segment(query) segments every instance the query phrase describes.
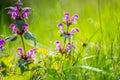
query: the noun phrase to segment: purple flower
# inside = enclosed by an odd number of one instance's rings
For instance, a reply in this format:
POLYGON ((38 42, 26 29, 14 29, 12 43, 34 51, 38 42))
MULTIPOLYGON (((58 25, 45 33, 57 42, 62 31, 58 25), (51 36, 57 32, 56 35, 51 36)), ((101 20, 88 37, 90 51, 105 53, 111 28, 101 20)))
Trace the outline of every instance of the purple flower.
POLYGON ((10 28, 12 28, 12 32, 15 33, 20 34, 22 31, 22 33, 26 33, 27 31, 28 24, 26 22, 23 26, 23 29, 21 31, 17 29, 16 25, 12 24, 11 23, 10 28))
POLYGON ((19 55, 22 57, 23 56, 23 52, 22 48, 18 48, 17 50, 19 51, 19 55))
POLYGON ((22 48, 18 48, 19 54, 22 59, 24 59, 33 58, 34 56, 35 51, 36 53, 36 49, 34 48, 35 49, 30 49, 28 53, 26 54, 28 55, 24 54, 24 53, 22 48))
POLYGON ((69 24, 69 19, 70 17, 68 12, 65 12, 64 14, 65 16, 66 24, 69 24))
POLYGON ((78 15, 75 14, 75 16, 74 14, 70 20, 70 16, 68 12, 65 12, 64 15, 65 15, 65 19, 67 26, 70 26, 73 22, 75 25, 76 22, 77 17, 78 19, 78 15))
POLYGON ((79 32, 79 29, 77 28, 73 28, 70 33, 72 35, 74 35, 75 32, 79 32))
POLYGON ((6 41, 2 39, 0 39, 0 50, 3 50, 3 45, 4 45, 6 41))
POLYGON ((76 47, 72 44, 70 43, 69 42, 66 46, 66 50, 67 52, 71 52, 71 49, 76 47))
POLYGON ((34 56, 34 54, 36 51, 35 47, 34 49, 29 50, 27 57, 29 58, 33 58, 34 56))
POLYGON ((10 28, 12 28, 12 32, 14 33, 18 33, 20 31, 18 31, 16 26, 13 24, 12 25, 11 23, 10 28))
POLYGON ((8 12, 8 14, 11 14, 11 17, 12 19, 16 19, 19 14, 19 11, 17 7, 14 7, 14 9, 10 9, 8 12))
POLYGON ((25 32, 26 34, 28 25, 26 22, 23 27, 24 34, 25 32))
POLYGON ((22 11, 22 17, 28 19, 28 16, 26 15, 30 14, 30 10, 28 9, 26 9, 26 11, 25 9, 23 13, 22 11))
POLYGON ((72 16, 71 23, 72 21, 75 25, 77 23, 76 20, 78 18, 78 14, 77 16, 76 14, 72 16))
POLYGON ((64 27, 61 23, 57 25, 59 26, 57 27, 60 27, 60 32, 63 33, 64 31, 64 27))
POLYGON ((28 19, 28 16, 26 15, 30 14, 30 11, 28 7, 22 8, 21 5, 23 5, 21 1, 19 0, 18 1, 15 5, 15 7, 8 7, 11 9, 8 10, 8 14, 11 14, 11 18, 13 19, 17 19, 15 18, 20 19, 24 19, 24 18, 28 19))
POLYGON ((57 41, 55 42, 56 46, 56 50, 59 51, 61 50, 61 45, 59 41, 57 41))
POLYGON ((58 24, 58 27, 60 27, 60 32, 62 33, 60 34, 61 37, 63 36, 64 38, 63 46, 61 46, 61 45, 59 41, 57 41, 55 43, 56 44, 56 50, 59 51, 62 54, 64 53, 70 53, 72 49, 72 48, 75 48, 75 46, 71 43, 71 38, 74 35, 75 32, 79 32, 79 29, 78 28, 74 28, 71 31, 69 31, 70 28, 69 28, 72 25, 72 23, 76 23, 76 20, 78 18, 78 15, 77 15, 76 14, 72 16, 72 18, 70 18, 70 16, 68 12, 65 12, 64 15, 65 15, 65 18, 62 19, 66 22, 63 22, 65 26, 66 25, 66 28, 65 28, 62 23, 58 24), (68 43, 66 44, 66 43, 68 43), (62 48, 61 48, 62 47, 62 48))

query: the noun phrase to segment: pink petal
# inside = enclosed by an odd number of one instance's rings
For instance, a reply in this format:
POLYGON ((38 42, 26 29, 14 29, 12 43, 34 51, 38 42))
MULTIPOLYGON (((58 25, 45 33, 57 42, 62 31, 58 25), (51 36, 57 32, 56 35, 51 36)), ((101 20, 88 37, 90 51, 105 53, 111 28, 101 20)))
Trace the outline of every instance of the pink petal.
POLYGON ((28 16, 26 15, 30 14, 30 10, 28 9, 27 9, 22 13, 22 17, 28 19, 28 16))
POLYGON ((28 58, 33 58, 34 56, 34 54, 36 51, 35 47, 34 49, 29 50, 27 57, 28 58))
POLYGON ((66 51, 69 52, 70 52, 72 48, 76 48, 75 47, 73 44, 69 43, 66 45, 66 51))
POLYGON ((58 41, 55 42, 56 46, 56 50, 59 51, 61 48, 60 42, 58 41))
POLYGON ((12 25, 11 23, 10 28, 12 28, 12 32, 15 33, 13 32, 17 33, 18 31, 15 25, 13 23, 12 25))
POLYGON ((66 12, 64 13, 65 17, 66 23, 67 25, 69 23, 69 19, 70 17, 68 12, 66 12))
POLYGON ((23 56, 23 52, 22 48, 18 48, 17 50, 19 51, 19 55, 22 56, 23 56))
POLYGON ((78 17, 78 15, 74 14, 76 15, 73 15, 71 20, 74 24, 77 23, 76 20, 78 17))
POLYGON ((62 32, 63 34, 64 30, 64 26, 62 24, 58 24, 58 25, 60 28, 60 32, 62 32))
POLYGON ((75 32, 79 32, 79 29, 77 28, 73 28, 70 33, 71 34, 73 35, 75 32))
POLYGON ((24 32, 28 32, 27 31, 28 24, 26 22, 23 27, 24 32))

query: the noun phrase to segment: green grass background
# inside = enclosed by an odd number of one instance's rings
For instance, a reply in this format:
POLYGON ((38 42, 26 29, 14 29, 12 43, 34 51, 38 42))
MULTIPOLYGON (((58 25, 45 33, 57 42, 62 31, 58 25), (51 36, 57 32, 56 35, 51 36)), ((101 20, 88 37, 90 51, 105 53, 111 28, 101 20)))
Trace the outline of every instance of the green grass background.
MULTIPOLYGON (((80 32, 75 34, 73 41, 74 43, 77 47, 74 53, 71 53, 77 58, 78 56, 78 60, 75 65, 76 66, 70 67, 68 65, 64 68, 69 69, 65 71, 65 76, 61 77, 63 78, 58 78, 54 77, 54 73, 52 73, 45 78, 47 80, 76 80, 120 80, 120 27, 120 0, 28 0, 30 1, 26 1, 24 6, 29 6, 33 9, 31 9, 31 13, 28 20, 25 21, 30 24, 28 29, 35 35, 37 40, 40 44, 39 47, 44 48, 45 48, 54 52, 55 48, 54 41, 61 39, 59 35, 59 29, 56 25, 61 22, 64 17, 64 12, 69 12, 72 17, 73 14, 77 14, 79 15, 79 19, 77 20, 77 24, 71 26, 74 27, 78 27, 80 30, 80 32), (87 45, 88 46, 84 47, 81 46, 84 41, 87 45), (105 72, 100 71, 95 68, 105 71, 105 72)), ((0 7, 1 8, 0 13, 0 35, 3 34, 5 35, 3 36, 7 36, 11 34, 11 29, 8 28, 11 22, 12 24, 13 22, 14 21, 10 19, 10 15, 7 14, 7 10, 4 9, 4 5, 0 7)), ((21 46, 21 42, 18 37, 18 41, 8 43, 5 45, 7 49, 7 53, 14 55, 17 53, 16 47, 17 47, 21 46)), ((30 42, 26 41, 26 46, 29 46, 28 43, 30 42)), ((27 50, 31 49, 29 48, 31 47, 27 47, 27 50)))

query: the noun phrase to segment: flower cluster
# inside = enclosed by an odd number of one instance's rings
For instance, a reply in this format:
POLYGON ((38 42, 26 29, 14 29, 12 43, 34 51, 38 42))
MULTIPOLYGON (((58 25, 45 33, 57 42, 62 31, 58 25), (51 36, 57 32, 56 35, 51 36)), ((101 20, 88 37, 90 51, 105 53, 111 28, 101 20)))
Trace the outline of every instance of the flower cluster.
POLYGON ((31 40, 35 42, 35 38, 33 34, 27 30, 28 26, 28 25, 25 21, 24 19, 28 19, 28 14, 30 14, 30 8, 28 7, 22 8, 22 4, 23 5, 21 1, 22 0, 18 0, 16 4, 15 3, 15 7, 9 7, 8 14, 10 14, 12 19, 14 20, 14 23, 10 24, 10 27, 8 27, 12 29, 12 33, 15 33, 13 34, 6 39, 6 41, 13 41, 17 39, 17 36, 20 36, 21 38, 23 49, 22 48, 18 48, 19 54, 21 58, 22 59, 26 60, 30 58, 33 58, 33 56, 36 51, 36 49, 32 49, 27 53, 26 54, 26 49, 24 39, 29 40, 31 40))
POLYGON ((24 19, 28 19, 28 14, 30 14, 30 8, 26 7, 27 8, 22 8, 21 5, 22 2, 19 0, 18 1, 15 5, 15 7, 9 7, 10 9, 8 12, 8 14, 11 14, 11 18, 14 19, 18 19, 18 18, 22 19, 26 18, 24 19))
POLYGON ((28 14, 30 14, 30 8, 27 7, 23 8, 21 6, 21 1, 19 0, 18 1, 15 5, 15 7, 9 7, 8 15, 9 14, 10 14, 12 19, 15 20, 15 23, 10 25, 10 29, 11 27, 13 31, 12 30, 13 33, 22 34, 28 31, 25 29, 29 26, 27 25, 29 24, 25 23, 24 19, 28 19, 28 14))
POLYGON ((3 50, 3 45, 4 45, 6 41, 2 39, 0 39, 0 50, 3 50))
POLYGON ((27 31, 28 24, 26 22, 23 26, 23 27, 22 31, 21 31, 15 26, 17 25, 12 24, 11 23, 10 28, 12 28, 12 32, 14 33, 21 34, 21 32, 23 33, 23 32, 26 33, 27 31))
POLYGON ((78 18, 78 14, 77 16, 76 14, 71 17, 73 18, 70 18, 70 16, 68 12, 66 12, 64 13, 65 17, 64 19, 63 17, 64 22, 63 23, 59 23, 58 26, 60 29, 61 30, 59 30, 61 34, 60 35, 65 37, 63 47, 62 47, 60 42, 58 41, 55 42, 56 46, 56 50, 63 54, 63 53, 67 53, 71 52, 72 48, 76 48, 75 47, 72 43, 70 39, 71 39, 71 38, 74 34, 75 32, 79 32, 79 29, 75 27, 76 28, 73 28, 70 32, 69 30, 70 26, 74 23, 75 25, 77 23, 76 19, 78 18), (67 41, 66 42, 67 38, 69 40, 68 43, 66 43, 67 41), (66 28, 64 26, 65 24, 66 28), (66 30, 65 31, 65 29, 66 29, 66 30))
POLYGON ((74 48, 76 47, 71 43, 69 42, 68 44, 67 42, 66 49, 63 50, 63 49, 60 42, 58 41, 55 42, 56 46, 56 50, 60 52, 60 53, 71 52, 71 49, 74 48))
POLYGON ((26 60, 34 57, 34 54, 36 51, 35 47, 34 49, 30 49, 28 53, 26 54, 24 53, 22 48, 18 48, 19 54, 19 55, 21 58, 22 59, 26 60))

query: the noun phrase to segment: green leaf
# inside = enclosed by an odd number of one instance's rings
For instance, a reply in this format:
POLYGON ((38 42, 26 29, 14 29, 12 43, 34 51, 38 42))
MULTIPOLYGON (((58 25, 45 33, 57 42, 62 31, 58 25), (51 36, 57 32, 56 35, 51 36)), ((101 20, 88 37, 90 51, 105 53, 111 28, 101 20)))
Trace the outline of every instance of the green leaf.
POLYGON ((16 10, 16 7, 10 7, 12 6, 6 8, 4 9, 9 9, 16 10))
POLYGON ((17 28, 21 31, 22 31, 23 27, 25 23, 26 22, 22 19, 16 19, 15 22, 17 28))
POLYGON ((15 41, 17 38, 17 34, 12 34, 14 35, 9 36, 5 39, 7 42, 10 41, 15 41))
POLYGON ((30 40, 34 41, 35 45, 36 44, 36 40, 34 35, 30 32, 26 32, 24 35, 24 37, 26 40, 30 40))
POLYGON ((18 60, 17 66, 18 65, 21 71, 21 73, 24 73, 25 71, 29 71, 29 67, 28 69, 29 64, 33 63, 32 62, 28 60, 27 60, 22 59, 18 60))
POLYGON ((22 8, 23 11, 28 10, 26 9, 30 10, 32 8, 28 7, 22 8))

